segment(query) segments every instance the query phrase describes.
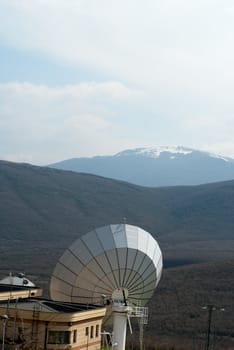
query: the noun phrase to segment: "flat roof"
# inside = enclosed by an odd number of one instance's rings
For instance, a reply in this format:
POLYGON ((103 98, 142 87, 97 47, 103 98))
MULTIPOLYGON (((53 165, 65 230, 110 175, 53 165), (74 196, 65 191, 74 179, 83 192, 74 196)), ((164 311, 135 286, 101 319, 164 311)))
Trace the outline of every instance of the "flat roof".
POLYGON ((4 292, 10 292, 8 293, 15 291, 26 291, 30 290, 39 289, 41 288, 34 286, 25 286, 24 284, 24 286, 9 284, 0 284, 0 293, 2 292, 6 293, 4 292))
POLYGON ((16 301, 17 300, 9 300, 7 303, 6 300, 2 301, 0 301, 0 307, 6 306, 6 305, 10 308, 15 307, 16 303, 17 303, 18 308, 28 310, 34 310, 35 308, 35 304, 38 304, 39 308, 40 311, 49 312, 75 313, 80 312, 95 310, 102 308, 106 308, 105 307, 104 305, 95 305, 65 302, 58 301, 54 301, 49 299, 39 298, 20 298, 16 301))
POLYGON ((106 307, 103 305, 98 305, 82 304, 65 302, 61 302, 50 300, 45 300, 44 299, 43 304, 59 312, 76 312, 80 311, 93 310, 106 307))

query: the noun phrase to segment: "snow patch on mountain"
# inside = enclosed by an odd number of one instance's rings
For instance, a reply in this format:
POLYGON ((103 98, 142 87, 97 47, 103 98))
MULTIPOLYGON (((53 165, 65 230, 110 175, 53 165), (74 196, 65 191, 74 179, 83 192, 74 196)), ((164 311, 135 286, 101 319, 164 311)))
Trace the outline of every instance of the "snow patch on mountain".
POLYGON ((114 155, 117 157, 128 156, 141 156, 151 158, 158 158, 160 157, 162 153, 166 153, 170 154, 169 158, 172 159, 176 159, 176 155, 185 155, 185 156, 193 153, 194 152, 198 152, 201 154, 206 155, 210 157, 220 159, 226 162, 234 162, 234 159, 232 158, 225 157, 217 154, 210 153, 206 151, 199 151, 191 148, 180 146, 157 146, 153 147, 131 149, 125 150, 114 155))
MULTIPOLYGON (((144 148, 139 148, 127 150, 120 152, 116 154, 117 157, 122 156, 129 156, 136 155, 145 156, 151 158, 159 158, 162 153, 179 154, 183 154, 185 155, 190 154, 195 151, 194 150, 189 148, 187 148, 180 146, 158 146, 154 147, 144 148)), ((175 159, 175 156, 172 156, 171 159, 175 159)))
POLYGON ((209 156, 215 158, 220 159, 226 162, 234 161, 232 158, 229 158, 216 154, 209 153, 209 156))

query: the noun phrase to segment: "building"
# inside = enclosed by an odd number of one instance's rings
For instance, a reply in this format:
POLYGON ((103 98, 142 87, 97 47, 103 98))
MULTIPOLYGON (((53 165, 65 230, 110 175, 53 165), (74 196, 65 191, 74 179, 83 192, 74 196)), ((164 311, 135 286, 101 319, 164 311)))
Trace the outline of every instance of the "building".
POLYGON ((22 285, 7 284, 8 280, 1 280, 0 285, 0 338, 2 342, 2 350, 21 349, 25 350, 30 349, 42 349, 51 350, 55 349, 62 350, 76 350, 80 349, 97 350, 101 348, 101 329, 103 317, 105 316, 106 310, 105 306, 89 305, 55 301, 41 298, 42 290, 27 282, 22 285))

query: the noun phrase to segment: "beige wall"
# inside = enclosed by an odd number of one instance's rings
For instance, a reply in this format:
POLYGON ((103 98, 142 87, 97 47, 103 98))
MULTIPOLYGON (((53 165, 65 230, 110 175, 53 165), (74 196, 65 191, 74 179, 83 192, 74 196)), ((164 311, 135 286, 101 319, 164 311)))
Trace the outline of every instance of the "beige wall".
POLYGON ((34 288, 36 289, 21 290, 10 292, 12 291, 2 292, 0 294, 0 300, 14 300, 17 298, 25 298, 36 297, 40 297, 42 294, 42 289, 38 288, 34 288))
MULTIPOLYGON (((34 348, 35 349, 44 349, 51 350, 55 349, 60 350, 67 349, 83 349, 96 350, 101 348, 101 330, 102 320, 105 314, 105 308, 101 309, 75 313, 45 312, 39 312, 36 318, 32 310, 23 310, 12 307, 6 310, 6 307, 0 307, 0 315, 8 314, 9 319, 6 324, 6 337, 16 342, 20 338, 25 341, 23 348, 19 343, 18 349, 22 348, 25 350, 34 348), (69 339, 67 344, 58 344, 61 333, 49 333, 52 332, 59 332, 69 332, 69 339), (49 339, 54 339, 55 344, 48 344, 49 339), (86 327, 89 330, 87 335, 86 327), (77 335, 75 340, 75 331, 77 335)), ((3 330, 3 321, 0 319, 0 338, 2 338, 3 330)), ((7 343, 5 349, 7 350, 7 343)))

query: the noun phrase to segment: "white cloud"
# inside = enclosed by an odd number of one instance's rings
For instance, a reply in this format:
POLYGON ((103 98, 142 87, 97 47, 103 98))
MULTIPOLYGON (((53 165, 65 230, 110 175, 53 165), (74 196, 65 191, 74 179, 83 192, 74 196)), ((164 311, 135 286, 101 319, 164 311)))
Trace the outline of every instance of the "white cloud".
POLYGON ((201 94, 208 98, 215 98, 218 90, 221 98, 225 97, 223 89, 234 89, 234 71, 233 67, 234 53, 232 42, 234 31, 234 15, 231 1, 193 0, 189 1, 179 0, 147 0, 147 2, 128 0, 102 0, 98 1, 90 0, 53 0, 48 1, 40 0, 1 0, 0 24, 0 38, 7 43, 22 49, 33 50, 74 65, 83 65, 92 67, 108 74, 115 80, 130 81, 141 86, 148 86, 156 92, 160 90, 169 100, 174 95, 186 99, 192 94, 198 101, 201 94))
POLYGON ((233 56, 233 51, 229 44, 233 34, 233 18, 231 12, 227 12, 229 1, 184 1, 166 0, 156 1, 150 0, 146 2, 129 0, 121 0, 117 2, 112 0, 72 0, 68 1, 60 0, 55 1, 27 0, 18 1, 12 0, 2 0, 1 23, 0 35, 14 45, 28 49, 37 49, 58 58, 79 63, 89 64, 124 76, 127 74, 130 79, 151 79, 157 82, 157 76, 162 77, 161 73, 173 72, 175 65, 184 79, 185 77, 183 69, 191 71, 191 55, 195 59, 193 63, 197 73, 200 67, 200 57, 203 62, 204 74, 207 63, 215 66, 212 62, 219 48, 228 52, 233 56))
POLYGON ((187 115, 187 106, 181 114, 176 107, 176 99, 169 104, 159 96, 149 95, 140 91, 131 89, 119 82, 112 82, 98 83, 93 82, 54 88, 46 86, 27 83, 12 83, 0 84, 0 136, 1 140, 0 159, 30 162, 36 164, 45 164, 59 160, 79 156, 89 156, 101 154, 111 154, 126 148, 145 146, 153 146, 157 144, 181 144, 203 149, 228 156, 234 156, 233 134, 234 130, 233 116, 222 111, 222 106, 214 105, 209 116, 203 105, 200 110, 195 108, 187 115), (222 119, 219 117, 222 112, 222 119))
POLYGON ((121 143, 130 144, 117 130, 121 130, 121 124, 115 110, 116 106, 120 101, 135 104, 141 93, 130 89, 118 82, 107 82, 99 84, 95 83, 65 86, 61 88, 50 88, 46 86, 39 86, 27 83, 16 83, 0 84, 0 132, 1 142, 0 159, 26 161, 36 163, 46 163, 79 155, 90 156, 93 152, 102 153, 118 151, 121 143))
MULTIPOLYGON (((55 144, 61 153, 56 155, 58 159, 78 155, 87 155, 117 151, 126 145, 182 144, 200 148, 207 144, 207 149, 215 148, 218 153, 234 156, 234 149, 232 141, 234 128, 234 103, 233 99, 234 79, 234 50, 233 46, 234 28, 234 18, 233 3, 229 0, 148 0, 144 2, 136 0, 44 0, 0 0, 0 40, 19 49, 33 51, 70 65, 91 67, 110 77, 113 81, 102 83, 87 83, 59 88, 52 88, 30 84, 8 84, 0 87, 0 128, 5 128, 17 138, 17 128, 31 144, 47 143, 47 149, 55 144), (99 147, 91 147, 90 139, 95 140, 99 147), (8 120, 11 120, 14 126, 9 126, 8 120)), ((49 158, 48 154, 33 156, 28 148, 29 159, 38 159, 42 162, 45 155, 49 158)), ((22 150, 23 155, 28 153, 22 150)))

